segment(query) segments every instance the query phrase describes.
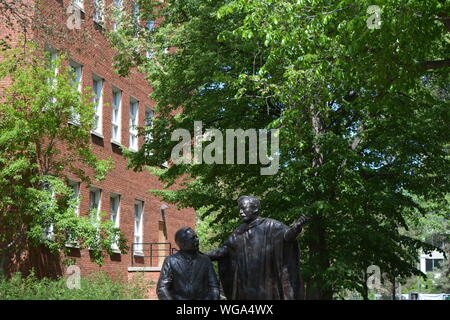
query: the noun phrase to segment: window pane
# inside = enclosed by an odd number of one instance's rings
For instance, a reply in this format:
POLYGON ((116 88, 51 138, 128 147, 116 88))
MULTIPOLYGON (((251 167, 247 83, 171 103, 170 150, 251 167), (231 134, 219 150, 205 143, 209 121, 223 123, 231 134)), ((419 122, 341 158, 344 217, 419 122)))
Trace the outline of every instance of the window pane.
POLYGON ((115 125, 113 125, 112 128, 112 137, 114 141, 117 141, 118 139, 118 127, 115 125))
POLYGON ((90 191, 90 209, 96 208, 95 207, 95 193, 94 191, 90 191))
POLYGON ((117 211, 117 204, 116 202, 117 198, 115 197, 111 197, 110 199, 110 203, 111 213, 116 213, 117 211))
POLYGON ((433 268, 435 269, 439 269, 441 267, 443 259, 434 259, 433 268))
POLYGON ((113 90, 113 94, 112 113, 112 140, 118 142, 120 142, 120 114, 121 98, 122 94, 121 91, 117 90, 113 90))
POLYGON ((101 190, 91 190, 90 193, 90 210, 92 210, 94 211, 94 215, 91 216, 92 219, 96 218, 97 220, 100 219, 100 215, 98 214, 100 209, 100 202, 101 190))
POLYGON ((142 252, 142 209, 143 207, 142 202, 135 202, 134 208, 135 210, 135 225, 134 242, 138 244, 134 246, 135 251, 142 252))
POLYGON ((149 109, 147 109, 146 112, 146 116, 145 121, 147 126, 151 126, 153 117, 153 112, 149 109))
MULTIPOLYGON (((153 118, 153 112, 149 109, 147 107, 145 117, 145 125, 147 126, 146 130, 150 130, 152 128, 153 118)), ((151 132, 147 131, 145 138, 146 141, 151 141, 152 139, 152 137, 151 132)))
POLYGON ((120 196, 111 196, 110 199, 110 210, 111 218, 114 223, 115 227, 119 227, 119 223, 118 214, 119 210, 120 196))
POLYGON ((79 85, 81 81, 82 69, 82 67, 81 66, 77 66, 71 65, 71 72, 72 70, 74 77, 74 81, 73 79, 72 84, 76 85, 79 90, 79 85))
POLYGON ((138 145, 137 135, 138 135, 137 129, 138 121, 137 116, 138 118, 138 102, 136 101, 131 101, 130 104, 130 126, 129 130, 130 136, 130 149, 138 150, 137 149, 138 145))
POLYGON ((433 269, 433 260, 431 259, 426 259, 426 272, 431 272, 433 269))
POLYGON ((139 22, 140 10, 139 4, 136 2, 134 2, 133 5, 133 18, 136 24, 137 23, 139 22))
POLYGON ((148 30, 149 31, 153 31, 154 27, 154 22, 153 20, 149 20, 149 22, 148 20, 146 26, 148 30))
POLYGON ((79 211, 79 191, 80 193, 79 187, 79 183, 77 182, 71 182, 70 181, 69 186, 72 190, 72 193, 71 198, 77 202, 76 206, 74 209, 74 214, 77 215, 78 215, 79 211))
POLYGON ((104 20, 104 0, 94 0, 94 13, 93 20, 99 24, 103 24, 104 20))
POLYGON ((138 205, 139 204, 135 204, 135 218, 137 222, 140 218, 139 210, 138 205))
POLYGON ((103 80, 99 79, 93 79, 94 105, 95 112, 94 119, 94 131, 101 133, 101 114, 102 102, 102 98, 103 80))

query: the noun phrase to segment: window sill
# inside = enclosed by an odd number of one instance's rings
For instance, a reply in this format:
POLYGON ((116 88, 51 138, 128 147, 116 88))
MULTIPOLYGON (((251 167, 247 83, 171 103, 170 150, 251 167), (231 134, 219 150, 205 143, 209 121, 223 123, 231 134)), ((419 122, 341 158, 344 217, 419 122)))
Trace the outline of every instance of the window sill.
POLYGON ((80 248, 79 244, 75 243, 69 243, 65 244, 65 247, 69 248, 80 249, 80 248))
POLYGON ((91 135, 93 135, 102 139, 104 139, 104 136, 100 133, 93 131, 91 131, 91 135))
POLYGON ((165 162, 161 164, 161 167, 165 168, 169 168, 169 166, 168 161, 165 161, 165 162))
POLYGON ((84 6, 80 6, 76 4, 73 4, 73 6, 74 8, 79 10, 83 13, 85 13, 85 11, 84 6))
POLYGON ((144 255, 143 251, 135 251, 134 250, 133 255, 136 256, 144 257, 144 255))
POLYGON ((55 240, 54 235, 43 235, 42 238, 43 242, 44 241, 54 242, 55 240))
POLYGON ((109 142, 112 142, 110 143, 120 147, 124 147, 125 146, 120 143, 120 142, 112 140, 109 142))
POLYGON ((103 29, 105 29, 105 23, 106 22, 102 21, 93 20, 93 21, 95 24, 103 29))
POLYGON ((161 271, 161 267, 128 267, 128 272, 159 272, 161 271))
POLYGON ((72 121, 68 121, 68 124, 71 125, 79 127, 81 127, 79 123, 72 121))

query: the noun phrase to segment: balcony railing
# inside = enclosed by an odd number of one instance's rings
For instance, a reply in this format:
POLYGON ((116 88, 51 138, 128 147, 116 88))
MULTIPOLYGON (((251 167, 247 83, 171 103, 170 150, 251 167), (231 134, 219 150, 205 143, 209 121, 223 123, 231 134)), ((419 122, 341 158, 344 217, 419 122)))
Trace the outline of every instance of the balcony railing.
POLYGON ((178 251, 176 248, 172 247, 172 244, 168 242, 166 243, 161 243, 154 242, 150 243, 133 243, 132 247, 131 264, 134 267, 136 258, 144 259, 143 263, 152 267, 156 265, 161 265, 164 258, 178 251))

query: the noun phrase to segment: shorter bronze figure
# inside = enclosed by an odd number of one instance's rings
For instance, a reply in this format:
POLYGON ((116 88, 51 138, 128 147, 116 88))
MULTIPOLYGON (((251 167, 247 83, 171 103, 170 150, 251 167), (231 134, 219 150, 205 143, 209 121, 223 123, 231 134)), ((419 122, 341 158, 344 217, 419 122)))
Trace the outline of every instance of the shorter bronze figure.
POLYGON ((180 249, 180 251, 166 258, 163 264, 157 287, 157 295, 160 300, 219 300, 219 287, 218 280, 210 260, 207 256, 199 252, 199 241, 195 231, 188 227, 183 227, 176 232, 175 237, 175 241, 180 249))

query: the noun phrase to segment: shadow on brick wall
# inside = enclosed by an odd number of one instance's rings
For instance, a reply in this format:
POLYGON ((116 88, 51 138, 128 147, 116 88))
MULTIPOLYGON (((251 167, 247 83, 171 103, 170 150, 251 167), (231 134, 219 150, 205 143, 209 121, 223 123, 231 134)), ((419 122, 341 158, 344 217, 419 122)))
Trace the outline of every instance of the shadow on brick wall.
POLYGON ((20 253, 21 252, 12 253, 9 258, 6 267, 6 275, 9 276, 19 271, 23 276, 28 276, 33 269, 35 274, 38 278, 48 277, 46 278, 55 279, 63 275, 64 269, 62 264, 60 255, 57 253, 53 253, 47 248, 43 246, 37 247, 30 247, 20 253))

